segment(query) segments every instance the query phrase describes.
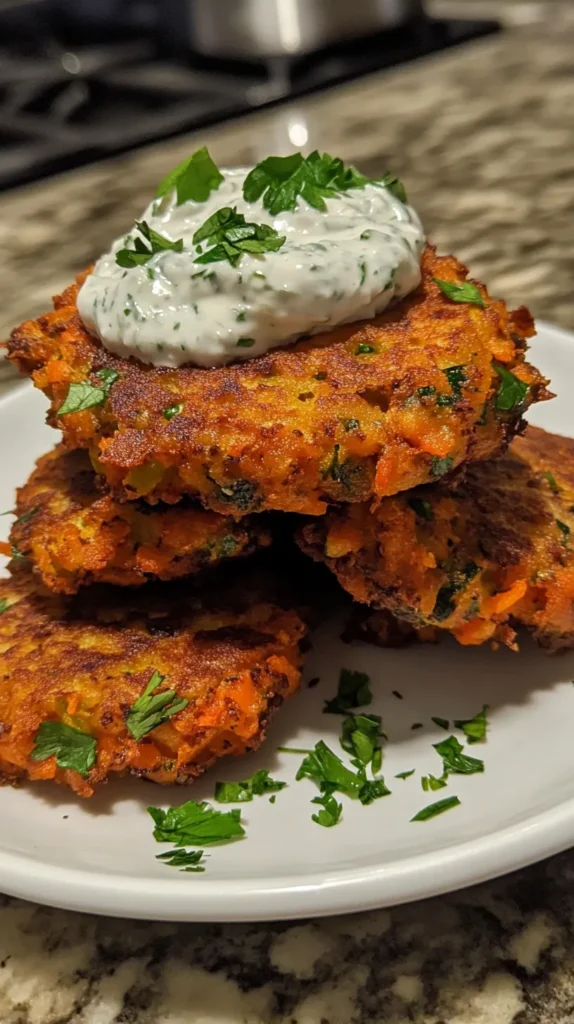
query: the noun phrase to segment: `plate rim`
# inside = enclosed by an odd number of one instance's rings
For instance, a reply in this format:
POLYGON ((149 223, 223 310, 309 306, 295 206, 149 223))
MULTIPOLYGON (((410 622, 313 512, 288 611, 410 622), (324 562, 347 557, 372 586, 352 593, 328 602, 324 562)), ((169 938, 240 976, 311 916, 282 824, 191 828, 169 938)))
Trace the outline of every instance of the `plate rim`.
MULTIPOLYGON (((448 848, 417 854, 393 863, 370 868, 363 866, 338 869, 329 880, 318 870, 303 876, 284 874, 267 881, 202 878, 200 884, 185 889, 179 877, 152 880, 120 874, 63 867, 36 860, 27 853, 17 854, 0 849, 0 887, 7 895, 62 909, 122 918, 161 921, 233 923, 297 919, 366 911, 424 899, 471 886, 522 868, 567 849, 574 844, 574 796, 539 813, 478 838, 469 839, 448 848)), ((574 332, 539 319, 536 327, 559 343, 574 343, 574 332)), ((6 394, 0 396, 0 406, 5 406, 33 387, 31 382, 15 380, 6 394)))

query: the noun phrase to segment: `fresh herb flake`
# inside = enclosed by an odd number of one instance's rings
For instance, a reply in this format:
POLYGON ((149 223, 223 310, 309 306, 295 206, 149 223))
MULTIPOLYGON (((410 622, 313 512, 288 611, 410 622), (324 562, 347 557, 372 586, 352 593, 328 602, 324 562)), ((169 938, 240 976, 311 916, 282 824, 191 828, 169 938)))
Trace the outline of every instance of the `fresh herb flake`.
POLYGON ((542 477, 546 480, 553 494, 560 494, 560 489, 557 483, 553 474, 549 471, 542 472, 542 477))
POLYGON ((433 744, 434 748, 443 760, 443 774, 472 774, 484 772, 484 761, 467 755, 463 753, 463 747, 454 735, 451 736, 437 744, 433 744))
POLYGON ((405 780, 413 775, 415 771, 415 769, 405 771, 398 773, 394 776, 395 778, 405 780))
POLYGON ((247 222, 244 215, 238 212, 236 207, 223 207, 208 218, 194 234, 193 242, 201 253, 194 261, 198 264, 208 264, 227 260, 233 267, 237 266, 245 253, 258 254, 278 251, 286 240, 285 236, 280 236, 272 226, 247 222), (202 250, 207 246, 207 252, 202 250))
POLYGON ((434 520, 434 515, 430 503, 425 499, 415 498, 408 499, 409 507, 413 510, 418 517, 430 522, 434 520))
POLYGON ((120 267, 131 268, 145 264, 155 255, 161 252, 170 250, 180 253, 183 249, 183 238, 173 241, 150 227, 146 221, 136 221, 136 227, 139 233, 134 240, 134 249, 125 248, 119 249, 116 253, 116 262, 120 267))
POLYGON ((66 398, 56 414, 58 416, 72 413, 81 412, 104 403, 108 397, 111 387, 119 377, 119 373, 112 369, 106 368, 94 373, 94 377, 101 382, 97 385, 93 385, 88 381, 70 384, 66 398))
POLYGON ((452 456, 447 456, 443 457, 433 456, 430 461, 430 472, 432 477, 437 478, 441 477, 448 473, 452 468, 454 460, 452 456))
POLYGON ((456 282, 446 281, 433 277, 433 280, 447 298, 454 302, 461 303, 472 304, 485 309, 485 304, 478 287, 470 282, 456 282))
POLYGON ((435 791, 447 786, 447 775, 444 773, 442 777, 438 778, 431 774, 421 777, 421 784, 422 788, 425 792, 429 791, 435 791))
MULTIPOLYGON (((370 715, 362 714, 354 715, 350 714, 343 720, 340 741, 342 748, 363 764, 367 765, 371 763, 376 752, 379 748, 379 741, 382 737, 381 728, 381 717, 377 715, 370 715)), ((376 773, 375 768, 372 773, 376 773)))
POLYGON ((498 410, 509 411, 521 406, 524 402, 529 392, 529 386, 500 364, 493 363, 493 367, 501 379, 501 384, 496 396, 495 405, 498 410))
POLYGON ((435 724, 447 731, 448 731, 450 725, 449 721, 443 718, 439 717, 432 716, 431 719, 435 724))
POLYGON ((162 414, 165 419, 169 421, 176 416, 182 413, 185 405, 181 402, 170 406, 164 409, 162 414))
POLYGON ((338 714, 345 714, 352 709, 368 705, 372 702, 372 694, 370 688, 370 679, 368 675, 362 672, 347 669, 343 668, 340 673, 338 687, 337 696, 330 700, 326 701, 323 709, 325 713, 338 714))
POLYGON ((141 695, 130 708, 127 716, 126 723, 127 729, 138 743, 142 737, 187 707, 189 703, 187 699, 177 697, 176 691, 168 689, 156 693, 157 689, 163 682, 165 677, 155 670, 149 682, 141 695))
POLYGON ((267 770, 261 769, 248 779, 238 782, 215 782, 215 800, 219 803, 234 803, 251 802, 254 796, 260 796, 278 792, 286 787, 287 783, 272 779, 267 770))
POLYGON ((319 812, 312 814, 312 820, 316 823, 327 828, 332 827, 337 824, 340 820, 342 812, 342 804, 338 803, 332 793, 327 792, 314 798, 311 803, 318 805, 322 808, 319 812))
POLYGON ((201 862, 204 857, 204 850, 192 851, 194 850, 187 851, 183 849, 175 849, 156 855, 156 859, 160 860, 169 866, 176 867, 185 872, 192 872, 199 873, 205 871, 205 867, 201 862))
POLYGON ((427 821, 461 804, 461 802, 457 796, 452 796, 438 801, 422 809, 410 821, 427 821))
POLYGON ((186 845, 206 846, 234 841, 246 835, 242 825, 240 808, 225 812, 218 811, 205 802, 198 803, 192 799, 177 807, 171 807, 166 811, 160 808, 150 806, 147 809, 155 824, 153 835, 158 842, 172 843, 179 846, 186 845))
POLYGON ((355 355, 373 354, 377 352, 376 347, 370 344, 366 343, 359 343, 355 350, 355 355))
POLYGON ((7 598, 4 598, 0 599, 0 614, 2 614, 7 611, 10 606, 10 605, 7 598))
POLYGON ((481 711, 476 714, 473 718, 466 720, 454 720, 455 727, 462 730, 465 734, 469 744, 480 742, 486 740, 488 723, 487 718, 488 705, 484 705, 481 711))
POLYGON ((196 202, 205 202, 213 190, 218 189, 224 178, 211 158, 206 147, 202 147, 189 157, 184 160, 165 177, 158 187, 156 197, 160 198, 175 189, 177 196, 177 206, 189 200, 196 202))
POLYGON ((35 745, 30 756, 33 761, 43 761, 55 755, 57 766, 62 769, 69 769, 77 771, 84 779, 96 762, 97 742, 95 738, 79 730, 60 722, 48 721, 42 723, 35 734, 34 741, 35 745))

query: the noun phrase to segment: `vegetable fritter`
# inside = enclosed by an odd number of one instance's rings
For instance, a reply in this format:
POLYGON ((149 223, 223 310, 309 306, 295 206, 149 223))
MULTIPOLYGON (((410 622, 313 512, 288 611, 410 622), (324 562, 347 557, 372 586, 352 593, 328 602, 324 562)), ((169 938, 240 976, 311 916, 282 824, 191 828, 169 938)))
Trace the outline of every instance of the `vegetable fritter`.
POLYGON ((359 602, 388 610, 417 628, 430 626, 452 632, 462 644, 478 644, 491 639, 516 647, 513 625, 527 625, 540 645, 552 651, 574 647, 574 441, 529 426, 524 437, 515 439, 507 455, 491 462, 469 466, 462 478, 445 481, 386 499, 372 512, 366 504, 335 507, 326 516, 303 527, 298 540, 304 551, 327 563, 345 589, 359 602))
POLYGON ((187 504, 150 506, 144 502, 120 503, 96 489, 94 472, 85 450, 67 451, 62 445, 40 458, 28 482, 19 489, 10 541, 16 551, 28 557, 48 588, 61 593, 75 593, 81 585, 100 582, 136 587, 155 577, 166 580, 196 572, 215 562, 231 557, 249 554, 271 542, 261 517, 247 517, 238 523, 230 516, 224 516, 187 504))
POLYGON ((523 359, 527 340, 535 331, 527 309, 510 312, 478 285, 483 305, 452 300, 436 282, 463 282, 467 269, 453 257, 439 257, 429 245, 422 258, 422 283, 414 294, 375 319, 345 326, 252 359, 219 368, 158 368, 114 356, 83 328, 76 308, 77 284, 55 300, 55 311, 17 327, 8 345, 10 358, 51 400, 50 424, 62 430, 67 447, 89 449, 95 469, 104 475, 117 498, 176 503, 184 493, 198 498, 210 509, 237 517, 263 508, 321 515, 330 501, 358 502, 395 493, 442 476, 462 462, 487 459, 500 450, 516 431, 525 407, 548 396, 542 376, 523 359))
POLYGON ((307 629, 296 610, 281 607, 271 582, 234 583, 227 575, 195 589, 188 583, 151 584, 133 592, 95 585, 71 599, 36 590, 32 574, 22 569, 11 578, 0 580, 0 781, 9 782, 22 776, 65 783, 84 797, 113 773, 130 773, 161 783, 190 782, 223 754, 239 755, 261 745, 269 717, 299 686, 301 665, 300 645, 307 629))

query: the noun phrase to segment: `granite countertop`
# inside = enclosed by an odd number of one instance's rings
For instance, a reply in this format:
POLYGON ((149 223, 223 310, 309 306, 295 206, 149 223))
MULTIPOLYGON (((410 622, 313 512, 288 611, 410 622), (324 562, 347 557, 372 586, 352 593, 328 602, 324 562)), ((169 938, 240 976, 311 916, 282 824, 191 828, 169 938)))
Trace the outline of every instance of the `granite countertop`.
MULTIPOLYGON (((393 910, 294 925, 204 926, 129 923, 51 910, 0 897, 0 1019, 3 1024, 284 1024, 407 1024, 567 1024, 574 1021, 574 853, 567 853, 514 875, 461 893, 393 910)), ((240 163, 305 145, 323 147, 359 164, 367 172, 390 167, 402 177, 430 235, 442 250, 452 250, 512 304, 526 302, 537 315, 574 329, 574 252, 570 222, 574 207, 574 78, 572 74, 574 14, 569 3, 513 3, 504 8, 510 28, 499 36, 202 134, 218 162, 240 163)), ((190 136, 0 197, 0 245, 4 256, 1 286, 0 333, 48 306, 50 297, 130 223, 163 173, 199 143, 190 136)), ((464 10, 501 10, 494 2, 470 0, 464 10)), ((437 6, 452 9, 454 0, 436 0, 437 6)))

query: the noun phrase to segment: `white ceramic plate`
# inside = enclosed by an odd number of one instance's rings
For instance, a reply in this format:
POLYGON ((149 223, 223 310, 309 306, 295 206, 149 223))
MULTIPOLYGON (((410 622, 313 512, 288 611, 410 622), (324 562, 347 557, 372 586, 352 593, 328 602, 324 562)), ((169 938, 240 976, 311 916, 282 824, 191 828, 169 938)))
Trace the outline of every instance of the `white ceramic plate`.
MULTIPOLYGON (((438 646, 386 652, 363 644, 350 647, 339 641, 339 624, 331 623, 317 634, 305 671, 306 680, 320 675, 320 686, 304 690, 277 717, 263 749, 253 756, 220 765, 191 790, 164 789, 130 779, 111 783, 90 801, 77 800, 62 788, 45 784, 0 790, 0 889, 12 895, 76 910, 150 919, 227 921, 290 918, 361 910, 426 897, 502 874, 574 844, 574 685, 574 654, 553 658, 543 655, 524 637, 520 654, 464 649, 447 641, 438 646), (321 713, 323 699, 335 694, 339 669, 345 665, 370 674, 376 701, 368 710, 382 713, 388 737, 383 772, 393 794, 365 807, 343 799, 345 816, 337 827, 327 830, 311 822, 313 783, 294 779, 301 757, 276 752, 279 745, 309 747, 322 738, 338 751, 339 717, 321 713), (155 860, 157 853, 169 848, 155 843, 146 804, 175 805, 189 798, 212 799, 215 779, 243 779, 262 766, 290 784, 272 805, 264 797, 242 807, 248 838, 232 845, 211 850, 205 874, 184 874, 155 860), (447 735, 430 721, 433 715, 449 719, 472 717, 485 702, 491 706, 488 742, 469 751, 485 760, 485 774, 452 777, 446 791, 422 793, 420 773, 440 774, 440 760, 431 745, 447 735), (410 818, 421 808, 441 797, 457 794, 462 805, 426 823, 411 823, 410 818), (404 782, 393 775, 414 768, 417 773, 404 782), (410 731, 415 721, 425 723, 423 730, 410 731)), ((44 399, 25 384, 0 401, 0 435, 3 439, 0 508, 11 508, 14 488, 26 478, 35 457, 53 445, 57 435, 43 423, 44 399)), ((533 361, 553 380, 560 397, 532 411, 532 421, 558 433, 573 434, 574 336, 542 324, 532 350, 533 361)), ((4 536, 10 522, 0 519, 4 536)))

